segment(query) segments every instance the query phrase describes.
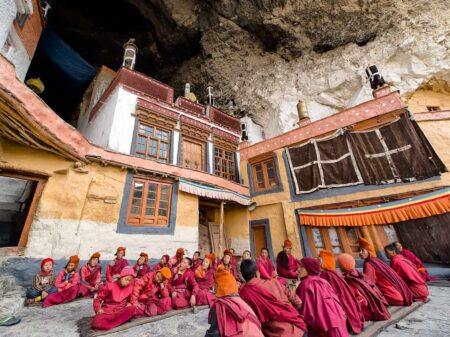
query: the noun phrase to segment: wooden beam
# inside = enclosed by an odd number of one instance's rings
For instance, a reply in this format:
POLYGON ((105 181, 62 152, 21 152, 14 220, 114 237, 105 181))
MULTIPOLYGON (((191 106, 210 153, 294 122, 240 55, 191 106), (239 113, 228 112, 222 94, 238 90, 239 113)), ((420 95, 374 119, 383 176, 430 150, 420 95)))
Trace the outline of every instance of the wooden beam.
POLYGON ((223 201, 221 201, 220 206, 220 212, 219 231, 219 252, 221 255, 224 249, 224 208, 225 202, 223 201))

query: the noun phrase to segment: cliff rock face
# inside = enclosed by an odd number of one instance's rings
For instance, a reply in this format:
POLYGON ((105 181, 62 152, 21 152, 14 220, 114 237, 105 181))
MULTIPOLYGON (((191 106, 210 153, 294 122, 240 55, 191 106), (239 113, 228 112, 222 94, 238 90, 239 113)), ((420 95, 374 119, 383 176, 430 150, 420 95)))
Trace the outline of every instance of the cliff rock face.
POLYGON ((319 119, 338 110, 354 105, 370 97, 370 89, 363 71, 367 65, 378 64, 386 80, 392 82, 405 96, 430 79, 450 81, 450 12, 447 0, 424 1, 386 0, 243 0, 122 0, 128 6, 133 5, 146 23, 149 34, 138 39, 141 58, 138 62, 159 64, 148 71, 149 75, 170 83, 181 93, 185 82, 190 82, 198 97, 204 98, 204 89, 209 83, 215 87, 218 105, 234 113, 244 112, 264 128, 267 138, 295 127, 297 121, 296 104, 299 99, 306 101, 312 119, 319 119))

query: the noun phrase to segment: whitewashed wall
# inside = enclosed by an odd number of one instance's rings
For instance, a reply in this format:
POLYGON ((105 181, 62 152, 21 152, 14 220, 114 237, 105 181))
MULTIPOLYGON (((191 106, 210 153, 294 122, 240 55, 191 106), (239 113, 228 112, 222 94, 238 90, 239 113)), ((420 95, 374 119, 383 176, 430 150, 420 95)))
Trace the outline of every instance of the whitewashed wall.
POLYGON ((13 23, 17 13, 16 4, 14 0, 0 0, 0 53, 13 63, 16 69, 16 73, 19 79, 24 80, 31 62, 31 60, 20 38, 14 28, 13 23), (9 36, 12 43, 12 48, 6 48, 5 44, 9 36))
POLYGON ((119 87, 119 93, 114 113, 114 116, 107 148, 122 153, 130 154, 130 152, 133 135, 134 132, 135 120, 134 114, 136 110, 137 96, 119 87))
POLYGON ((103 260, 113 258, 117 246, 125 246, 127 250, 127 256, 131 259, 136 259, 141 251, 149 252, 151 258, 159 258, 164 254, 174 254, 177 248, 184 247, 191 254, 198 249, 198 228, 192 227, 187 227, 177 224, 175 230, 174 235, 124 234, 116 232, 117 224, 101 223, 83 220, 35 219, 31 227, 27 247, 24 255, 35 258, 51 257, 57 259, 67 257, 77 253, 82 259, 86 259, 95 251, 100 251, 103 260))
POLYGON ((241 117, 240 122, 241 124, 245 124, 246 126, 249 139, 249 142, 253 144, 261 141, 264 140, 263 132, 263 128, 257 124, 250 118, 246 116, 242 118, 241 117))
POLYGON ((92 143, 105 148, 123 153, 129 154, 132 140, 135 121, 134 115, 137 101, 137 96, 127 91, 118 85, 111 94, 104 105, 97 112, 93 119, 89 122, 89 113, 87 113, 80 119, 78 128, 83 135, 92 143))

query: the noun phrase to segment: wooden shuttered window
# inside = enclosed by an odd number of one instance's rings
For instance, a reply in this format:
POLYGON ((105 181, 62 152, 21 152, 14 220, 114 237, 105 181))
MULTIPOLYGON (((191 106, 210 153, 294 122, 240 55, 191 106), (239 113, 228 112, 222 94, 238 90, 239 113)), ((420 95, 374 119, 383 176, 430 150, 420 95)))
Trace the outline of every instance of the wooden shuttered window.
POLYGON ((127 212, 127 224, 134 226, 169 226, 172 188, 172 184, 166 183, 140 178, 133 178, 130 193, 127 212))
POLYGON ((169 163, 170 145, 170 131, 152 125, 140 123, 138 129, 136 140, 135 149, 135 156, 142 158, 157 161, 163 163, 169 163))
POLYGON ((205 143, 199 142, 189 139, 183 138, 182 157, 182 166, 185 167, 198 170, 205 170, 205 143))
POLYGON ((215 146, 215 175, 222 177, 226 179, 234 181, 236 177, 235 170, 236 170, 235 165, 235 153, 215 146))
POLYGON ((265 160, 257 162, 252 164, 252 171, 253 185, 256 192, 270 190, 278 187, 279 183, 277 175, 275 163, 273 157, 265 160))

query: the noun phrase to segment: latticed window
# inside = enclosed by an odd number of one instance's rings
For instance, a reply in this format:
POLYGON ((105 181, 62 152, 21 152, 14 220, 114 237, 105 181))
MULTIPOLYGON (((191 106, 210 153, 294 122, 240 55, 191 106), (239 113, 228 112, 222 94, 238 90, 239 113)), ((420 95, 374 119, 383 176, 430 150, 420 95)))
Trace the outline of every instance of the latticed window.
POLYGON ((253 179, 253 183, 255 191, 259 191, 270 190, 275 188, 279 185, 277 176, 276 171, 276 167, 273 158, 272 158, 253 164, 252 163, 253 179))
POLYGON ((172 190, 172 184, 139 178, 133 178, 129 199, 127 214, 127 224, 137 226, 166 226, 169 224, 170 216, 170 202, 172 190))
POLYGON ((227 151, 227 150, 215 147, 215 174, 224 178, 231 180, 235 180, 235 153, 231 151, 227 151))
POLYGON ((140 124, 138 129, 138 133, 136 141, 135 154, 138 157, 151 160, 157 161, 163 163, 169 163, 170 141, 170 131, 162 129, 149 125, 144 124, 140 124))

